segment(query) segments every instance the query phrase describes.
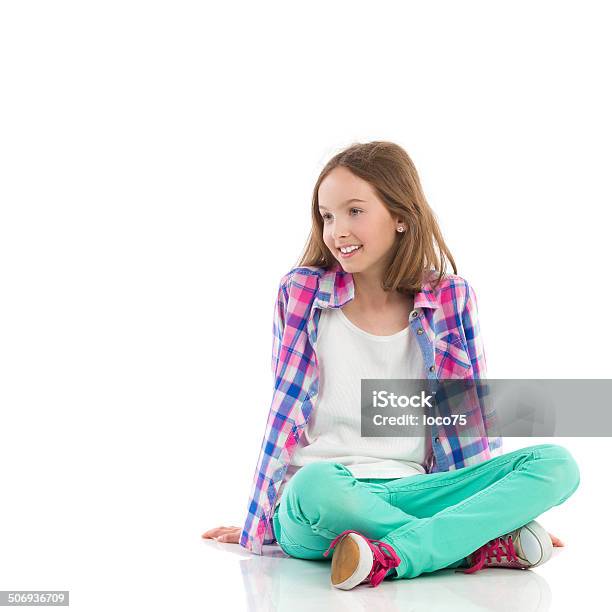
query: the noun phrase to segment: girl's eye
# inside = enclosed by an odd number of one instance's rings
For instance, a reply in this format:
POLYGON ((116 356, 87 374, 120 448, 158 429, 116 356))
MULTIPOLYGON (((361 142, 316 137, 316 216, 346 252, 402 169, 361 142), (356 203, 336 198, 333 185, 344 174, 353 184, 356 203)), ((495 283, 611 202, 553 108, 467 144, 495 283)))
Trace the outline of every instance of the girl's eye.
MULTIPOLYGON (((322 214, 322 217, 324 221, 328 219, 329 213, 326 213, 322 214)), ((351 208, 350 211, 353 212, 351 211, 364 212, 359 209, 355 208, 351 208)))

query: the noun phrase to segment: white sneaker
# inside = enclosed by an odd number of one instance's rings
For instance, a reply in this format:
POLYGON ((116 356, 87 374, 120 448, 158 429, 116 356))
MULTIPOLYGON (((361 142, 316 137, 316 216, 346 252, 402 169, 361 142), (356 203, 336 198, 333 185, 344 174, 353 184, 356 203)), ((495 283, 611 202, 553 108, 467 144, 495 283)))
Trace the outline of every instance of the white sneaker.
POLYGON ((327 556, 330 550, 335 547, 332 559, 331 570, 331 584, 336 588, 347 590, 351 589, 358 585, 369 581, 372 587, 378 586, 386 576, 389 570, 398 566, 401 561, 399 557, 391 546, 378 540, 371 540, 355 530, 346 530, 333 540, 323 556, 327 556))
POLYGON ((541 565, 550 559, 552 555, 553 547, 550 537, 546 531, 537 521, 533 520, 526 525, 493 540, 479 548, 468 557, 469 569, 456 569, 455 572, 472 573, 488 567, 496 567, 526 569, 541 565))

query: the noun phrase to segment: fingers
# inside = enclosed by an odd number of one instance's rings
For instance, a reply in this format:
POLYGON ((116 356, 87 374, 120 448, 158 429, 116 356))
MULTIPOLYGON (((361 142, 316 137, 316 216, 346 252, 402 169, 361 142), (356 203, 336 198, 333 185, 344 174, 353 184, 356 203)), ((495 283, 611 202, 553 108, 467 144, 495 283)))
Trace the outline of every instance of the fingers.
POLYGON ((558 547, 564 547, 565 545, 562 541, 557 538, 554 540, 553 541, 553 546, 558 547))
POLYGON ((239 539, 242 527, 232 526, 229 527, 223 526, 221 527, 213 528, 203 533, 201 537, 206 538, 214 539, 218 541, 234 541, 237 537, 239 539))
POLYGON ((549 537, 550 536, 553 547, 564 547, 565 545, 559 538, 549 532, 548 533, 549 537))
POLYGON ((214 538, 217 542, 234 543, 239 543, 240 538, 241 528, 233 528, 225 533, 221 534, 214 538))
POLYGON ((209 530, 204 533, 203 536, 209 536, 214 535, 225 532, 226 531, 231 528, 225 527, 218 527, 209 530))
POLYGON ((227 543, 235 543, 235 544, 239 543, 240 539, 241 528, 233 530, 230 532, 218 537, 216 541, 227 543))

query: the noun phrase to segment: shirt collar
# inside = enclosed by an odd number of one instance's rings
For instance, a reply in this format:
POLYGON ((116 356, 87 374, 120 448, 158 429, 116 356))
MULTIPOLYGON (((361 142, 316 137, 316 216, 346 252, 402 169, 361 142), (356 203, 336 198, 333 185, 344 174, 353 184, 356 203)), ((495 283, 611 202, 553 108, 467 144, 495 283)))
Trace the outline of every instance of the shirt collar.
MULTIPOLYGON (((318 291, 315 299, 315 303, 324 308, 334 308, 342 306, 354 298, 354 283, 352 273, 345 271, 338 261, 328 270, 323 270, 320 278, 318 291)), ((437 308, 440 306, 438 298, 438 292, 433 289, 430 281, 425 281, 422 285, 421 290, 417 292, 414 297, 414 308, 422 307, 427 308, 437 308)))

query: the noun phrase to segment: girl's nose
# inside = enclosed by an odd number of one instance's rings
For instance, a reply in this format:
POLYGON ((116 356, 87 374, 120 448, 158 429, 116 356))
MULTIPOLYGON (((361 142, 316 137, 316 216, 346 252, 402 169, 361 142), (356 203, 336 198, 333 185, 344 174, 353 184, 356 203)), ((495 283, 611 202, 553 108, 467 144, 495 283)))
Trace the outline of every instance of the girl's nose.
POLYGON ((332 233, 332 237, 336 240, 338 241, 340 239, 345 237, 349 235, 349 234, 348 230, 343 230, 343 228, 339 228, 339 226, 336 226, 336 227, 332 233))

